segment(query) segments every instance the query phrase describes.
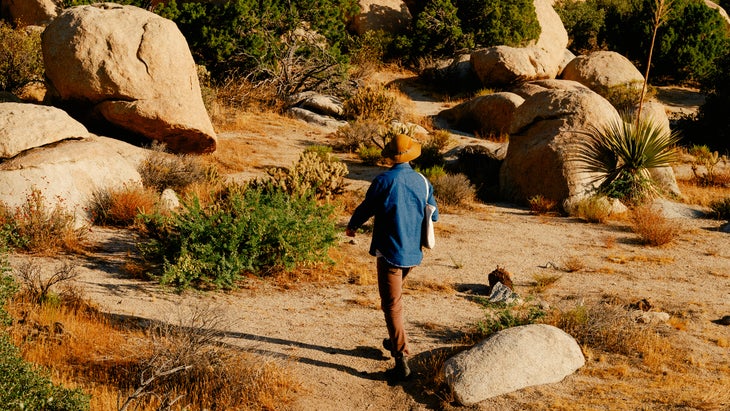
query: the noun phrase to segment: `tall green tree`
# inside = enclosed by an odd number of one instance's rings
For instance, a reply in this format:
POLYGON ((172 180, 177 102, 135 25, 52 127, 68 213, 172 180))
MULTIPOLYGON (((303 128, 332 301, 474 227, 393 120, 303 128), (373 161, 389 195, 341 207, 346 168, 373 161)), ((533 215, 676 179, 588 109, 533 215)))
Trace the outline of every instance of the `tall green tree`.
POLYGON ((498 45, 521 46, 539 37, 541 30, 536 13, 533 0, 457 0, 458 17, 461 19, 464 32, 472 33, 477 46, 485 47, 498 45))

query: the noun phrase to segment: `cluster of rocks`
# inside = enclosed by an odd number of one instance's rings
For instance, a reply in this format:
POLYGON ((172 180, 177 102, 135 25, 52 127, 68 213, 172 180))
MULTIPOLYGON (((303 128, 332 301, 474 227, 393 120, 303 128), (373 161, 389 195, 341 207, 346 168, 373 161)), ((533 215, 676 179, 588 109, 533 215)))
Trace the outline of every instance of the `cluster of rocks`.
MULTIPOLYGON (((476 97, 437 114, 437 123, 455 131, 483 135, 509 135, 509 143, 495 145, 485 142, 477 143, 482 148, 460 147, 453 155, 460 160, 462 151, 474 162, 481 164, 482 174, 472 169, 465 171, 472 181, 476 181, 492 196, 511 201, 525 203, 532 197, 538 195, 554 200, 564 208, 595 192, 595 176, 581 169, 573 156, 575 147, 587 139, 585 131, 620 121, 620 114, 605 97, 618 87, 639 93, 644 83, 643 75, 629 60, 616 52, 601 51, 577 57, 567 49, 568 35, 550 0, 533 0, 542 33, 534 43, 525 47, 496 46, 474 51, 470 55, 458 57, 440 69, 439 77, 455 81, 463 81, 473 90, 490 87, 506 90, 476 97)), ((409 18, 408 10, 417 6, 406 2, 381 1, 376 4, 368 3, 357 29, 362 31, 398 27, 402 20, 409 18)), ((294 104, 297 117, 325 125, 333 117, 322 107, 312 104, 312 96, 294 104)), ((664 106, 655 99, 643 103, 641 114, 670 133, 670 124, 664 106)), ((649 171, 663 190, 677 196, 681 195, 672 168, 665 167, 649 171)))
POLYGON ((158 140, 174 153, 206 153, 216 150, 217 137, 203 102, 195 63, 186 41, 174 22, 137 7, 106 3, 62 9, 55 0, 2 0, 3 15, 9 15, 18 23, 46 24, 42 32, 41 43, 46 76, 45 93, 37 102, 29 103, 10 96, 0 99, 0 201, 11 207, 20 206, 31 191, 40 191, 50 207, 61 205, 75 214, 79 225, 86 224, 88 202, 95 191, 143 184, 137 168, 148 152, 142 147, 158 140))

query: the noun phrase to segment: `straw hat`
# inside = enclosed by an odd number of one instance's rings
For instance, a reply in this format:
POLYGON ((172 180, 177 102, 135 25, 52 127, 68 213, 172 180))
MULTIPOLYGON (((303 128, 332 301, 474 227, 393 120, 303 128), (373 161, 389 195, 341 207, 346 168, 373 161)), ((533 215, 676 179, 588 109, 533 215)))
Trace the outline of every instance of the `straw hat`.
POLYGON ((408 162, 420 156, 421 152, 421 145, 417 142, 408 136, 403 134, 399 134, 388 142, 383 149, 381 154, 384 158, 388 158, 397 163, 403 163, 408 162))

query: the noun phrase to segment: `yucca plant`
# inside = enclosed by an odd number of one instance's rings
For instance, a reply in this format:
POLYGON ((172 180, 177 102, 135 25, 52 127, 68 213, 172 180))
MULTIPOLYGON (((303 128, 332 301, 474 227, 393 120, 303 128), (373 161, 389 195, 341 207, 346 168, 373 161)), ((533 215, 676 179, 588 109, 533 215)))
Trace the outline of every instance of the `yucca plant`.
POLYGON ((594 174, 589 183, 599 183, 598 192, 634 204, 656 195, 658 190, 649 173, 650 169, 668 166, 678 158, 675 146, 679 141, 679 134, 665 129, 655 121, 645 118, 635 121, 624 114, 621 118, 602 127, 592 127, 583 133, 588 138, 577 144, 575 159, 580 163, 579 170, 594 174))

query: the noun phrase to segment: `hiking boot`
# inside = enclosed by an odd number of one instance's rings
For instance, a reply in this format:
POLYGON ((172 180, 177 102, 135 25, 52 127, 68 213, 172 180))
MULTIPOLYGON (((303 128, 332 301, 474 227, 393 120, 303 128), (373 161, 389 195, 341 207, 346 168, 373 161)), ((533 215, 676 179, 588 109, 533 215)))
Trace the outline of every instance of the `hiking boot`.
POLYGON ((402 356, 395 358, 395 366, 392 371, 393 371, 393 378, 399 381, 403 381, 408 380, 411 374, 411 371, 408 365, 407 358, 408 357, 402 356))

